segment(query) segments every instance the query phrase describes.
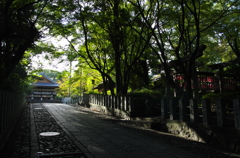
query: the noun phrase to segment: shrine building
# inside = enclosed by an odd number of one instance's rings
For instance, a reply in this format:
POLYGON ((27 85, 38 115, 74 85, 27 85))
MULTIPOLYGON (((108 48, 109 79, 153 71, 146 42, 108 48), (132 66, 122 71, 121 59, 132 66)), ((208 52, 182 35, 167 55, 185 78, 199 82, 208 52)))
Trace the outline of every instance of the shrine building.
POLYGON ((30 99, 33 100, 41 100, 45 101, 50 100, 48 101, 53 100, 56 95, 56 91, 58 87, 59 89, 59 84, 54 81, 47 76, 46 74, 42 73, 40 73, 41 77, 38 78, 37 82, 31 84, 33 87, 33 92, 30 96, 30 99))

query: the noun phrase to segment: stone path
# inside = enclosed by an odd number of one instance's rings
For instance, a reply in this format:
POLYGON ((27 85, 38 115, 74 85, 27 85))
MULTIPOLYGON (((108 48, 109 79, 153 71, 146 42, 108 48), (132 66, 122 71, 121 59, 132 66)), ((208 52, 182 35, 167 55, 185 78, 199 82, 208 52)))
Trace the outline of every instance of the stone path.
MULTIPOLYGON (((187 152, 168 145, 156 139, 153 139, 144 135, 140 133, 136 133, 128 129, 102 120, 86 112, 77 109, 71 106, 65 104, 49 103, 43 103, 44 106, 56 121, 66 134, 80 150, 86 157, 91 158, 197 158, 198 156, 192 154, 187 152)), ((37 150, 36 150, 31 154, 34 155, 37 150)))

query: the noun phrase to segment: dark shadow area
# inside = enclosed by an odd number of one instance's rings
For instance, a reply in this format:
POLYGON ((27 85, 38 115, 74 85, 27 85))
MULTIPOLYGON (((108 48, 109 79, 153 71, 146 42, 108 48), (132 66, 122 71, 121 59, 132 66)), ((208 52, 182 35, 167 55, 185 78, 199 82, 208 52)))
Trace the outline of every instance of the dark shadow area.
MULTIPOLYGON (((129 120, 124 120, 120 118, 114 116, 110 116, 105 114, 100 113, 96 113, 96 111, 93 111, 89 109, 85 109, 84 112, 91 113, 96 116, 103 120, 113 124, 119 125, 133 131, 133 132, 140 133, 152 139, 158 140, 169 145, 173 146, 177 148, 194 154, 199 156, 203 158, 236 158, 240 157, 240 155, 232 152, 223 148, 217 146, 213 144, 209 144, 188 140, 178 136, 172 134, 167 132, 168 131, 162 131, 151 129, 145 128, 141 126, 141 122, 137 121, 129 120)), ((79 107, 79 105, 70 105, 75 107, 79 107)), ((158 126, 152 124, 153 128, 158 126)))
POLYGON ((30 120, 29 105, 26 105, 23 110, 16 123, 13 129, 9 134, 8 138, 5 144, 0 144, 3 145, 0 152, 1 158, 6 158, 15 157, 13 158, 22 157, 30 157, 30 135, 31 137, 30 130, 30 120))

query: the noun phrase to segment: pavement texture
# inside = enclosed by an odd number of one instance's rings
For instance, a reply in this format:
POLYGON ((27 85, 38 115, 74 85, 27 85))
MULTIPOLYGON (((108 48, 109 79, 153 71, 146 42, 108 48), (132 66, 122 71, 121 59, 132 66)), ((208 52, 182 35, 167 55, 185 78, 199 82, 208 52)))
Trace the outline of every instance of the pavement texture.
POLYGON ((166 133, 135 127, 127 121, 117 118, 101 114, 96 111, 92 111, 81 106, 56 103, 36 103, 28 105, 26 109, 23 117, 15 131, 18 131, 13 138, 14 145, 11 149, 9 157, 14 158, 23 157, 38 158, 42 157, 77 158, 196 158, 204 157, 208 158, 215 157, 240 157, 238 155, 210 147, 204 144, 185 140, 166 133))

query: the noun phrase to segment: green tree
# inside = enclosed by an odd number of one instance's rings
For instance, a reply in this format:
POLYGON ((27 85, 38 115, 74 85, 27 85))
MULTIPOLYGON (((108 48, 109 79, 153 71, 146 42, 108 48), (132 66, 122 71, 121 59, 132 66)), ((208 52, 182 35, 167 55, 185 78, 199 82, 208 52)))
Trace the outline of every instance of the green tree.
POLYGON ((151 31, 153 37, 150 44, 151 47, 160 61, 166 75, 166 83, 181 92, 182 89, 176 84, 173 81, 171 74, 172 70, 169 68, 174 67, 177 72, 183 74, 186 85, 186 90, 185 94, 186 98, 191 98, 191 82, 193 81, 195 96, 198 94, 198 86, 196 64, 197 59, 202 56, 206 46, 203 40, 203 36, 207 35, 208 31, 219 22, 219 20, 228 15, 233 7, 239 1, 231 1, 231 0, 218 3, 214 1, 203 1, 205 0, 195 1, 182 0, 170 1, 169 0, 161 1, 154 0, 149 1, 129 0, 130 3, 135 6, 136 9, 141 18, 148 26, 151 31))
MULTIPOLYGON (((64 38, 70 37, 68 41, 72 46, 76 53, 88 63, 90 67, 100 72, 104 81, 109 81, 113 84, 116 81, 117 94, 126 94, 129 86, 130 78, 134 64, 137 63, 147 46, 147 42, 141 38, 133 31, 131 25, 134 23, 129 24, 130 19, 134 19, 131 13, 133 8, 129 4, 125 4, 126 1, 119 0, 105 1, 59 1, 55 1, 47 6, 43 16, 48 19, 46 24, 45 20, 40 24, 43 25, 48 26, 50 34, 58 35, 64 38)), ((138 30, 145 34, 146 38, 151 36, 145 32, 149 31, 144 23, 137 23, 137 20, 133 25, 138 25, 138 30)), ((111 86, 111 92, 114 93, 113 88, 115 86, 111 86)))
POLYGON ((35 25, 38 19, 38 15, 41 13, 42 9, 45 5, 45 1, 42 2, 38 1, 8 0, 2 0, 0 3, 0 53, 1 51, 0 58, 0 87, 2 90, 5 81, 10 79, 9 77, 14 70, 14 69, 19 63, 23 57, 25 52, 28 48, 33 47, 34 42, 41 36, 35 25))

